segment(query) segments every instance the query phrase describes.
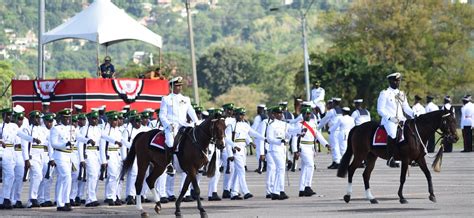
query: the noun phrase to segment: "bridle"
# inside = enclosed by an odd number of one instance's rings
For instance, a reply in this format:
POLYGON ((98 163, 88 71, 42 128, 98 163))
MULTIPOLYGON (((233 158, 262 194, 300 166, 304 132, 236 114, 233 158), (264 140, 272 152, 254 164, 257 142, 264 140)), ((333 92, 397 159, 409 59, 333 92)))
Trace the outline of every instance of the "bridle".
MULTIPOLYGON (((435 146, 439 143, 441 139, 450 140, 451 140, 454 138, 450 131, 449 130, 448 121, 448 117, 451 116, 451 113, 447 113, 447 114, 442 115, 441 120, 441 124, 439 128, 434 131, 440 135, 441 135, 441 137, 437 139, 434 145, 435 146), (438 129, 441 129, 441 132, 438 131, 438 129)), ((423 141, 419 133, 416 121, 416 119, 415 118, 413 123, 414 123, 416 134, 417 140, 420 142, 424 149, 425 153, 428 153, 427 149, 427 145, 423 141)))
MULTIPOLYGON (((216 126, 219 119, 212 119, 214 120, 210 120, 211 124, 210 131, 210 135, 205 132, 206 131, 201 131, 202 133, 206 135, 207 138, 210 138, 210 144, 215 144, 217 137, 217 131, 215 131, 216 126)), ((197 127, 193 127, 191 135, 192 133, 193 144, 195 144, 197 145, 203 150, 207 149, 207 145, 206 147, 201 144, 196 136, 196 131, 197 127)))

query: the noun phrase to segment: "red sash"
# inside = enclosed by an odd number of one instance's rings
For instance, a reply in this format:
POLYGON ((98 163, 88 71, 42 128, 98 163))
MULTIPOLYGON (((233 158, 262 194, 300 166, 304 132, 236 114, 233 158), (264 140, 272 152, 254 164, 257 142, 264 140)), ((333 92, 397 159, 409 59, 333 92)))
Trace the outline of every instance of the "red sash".
POLYGON ((309 124, 304 121, 301 122, 303 126, 307 128, 311 133, 316 140, 316 134, 314 130, 309 124))

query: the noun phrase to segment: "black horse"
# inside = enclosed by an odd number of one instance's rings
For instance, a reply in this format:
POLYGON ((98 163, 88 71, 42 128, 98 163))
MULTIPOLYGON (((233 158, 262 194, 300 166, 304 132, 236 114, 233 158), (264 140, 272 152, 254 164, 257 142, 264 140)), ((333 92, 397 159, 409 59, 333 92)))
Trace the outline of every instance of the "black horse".
MULTIPOLYGON (((199 125, 186 132, 186 134, 182 136, 177 155, 180 167, 187 174, 183 188, 176 202, 176 216, 180 216, 180 203, 190 184, 192 181, 195 195, 197 195, 197 205, 202 217, 207 215, 203 208, 199 197, 200 191, 196 178, 199 169, 209 162, 205 154, 210 142, 213 141, 218 149, 224 149, 224 142, 225 122, 223 118, 208 118, 199 125)), ((139 133, 135 138, 131 147, 129 153, 124 161, 121 175, 126 174, 132 167, 136 157, 138 172, 135 185, 137 196, 137 209, 141 211, 141 216, 148 216, 141 206, 140 195, 143 185, 143 181, 145 177, 148 167, 152 166, 150 174, 146 179, 147 184, 155 199, 155 212, 159 213, 161 209, 159 194, 154 186, 156 180, 164 171, 167 166, 171 161, 171 156, 161 150, 149 147, 151 140, 160 130, 151 130, 151 131, 139 133)), ((215 171, 215 168, 209 168, 207 174, 212 177, 215 171)), ((216 160, 212 157, 210 166, 216 166, 211 162, 216 160)))
MULTIPOLYGON (((400 203, 404 204, 409 202, 403 197, 403 187, 406 177, 408 166, 413 160, 417 162, 425 175, 428 182, 429 199, 434 202, 437 202, 433 191, 432 178, 425 159, 426 152, 425 144, 430 136, 439 128, 442 132, 442 137, 451 142, 455 142, 459 139, 456 132, 456 123, 453 112, 446 110, 439 110, 422 115, 414 119, 407 120, 403 132, 405 139, 401 144, 397 145, 394 153, 394 157, 402 162, 401 168, 400 183, 398 194, 400 203)), ((372 121, 353 128, 350 132, 346 153, 342 157, 340 165, 338 169, 337 176, 343 178, 349 172, 347 193, 344 197, 346 204, 350 201, 352 190, 352 178, 355 171, 362 163, 363 159, 367 161, 367 165, 363 173, 366 196, 371 203, 379 203, 371 193, 369 183, 371 173, 378 157, 385 159, 389 158, 385 148, 381 148, 373 147, 372 142, 373 136, 380 123, 372 121), (354 156, 352 163, 349 165, 352 156, 354 156)))

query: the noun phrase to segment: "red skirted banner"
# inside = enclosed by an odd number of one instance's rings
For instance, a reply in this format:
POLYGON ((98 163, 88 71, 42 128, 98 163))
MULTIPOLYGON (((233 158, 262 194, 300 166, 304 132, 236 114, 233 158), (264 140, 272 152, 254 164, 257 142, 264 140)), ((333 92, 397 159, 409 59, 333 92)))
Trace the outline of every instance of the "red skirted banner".
POLYGON ((27 112, 34 110, 41 110, 41 106, 42 102, 51 102, 51 111, 56 112, 64 108, 69 108, 75 104, 82 105, 85 112, 90 112, 92 108, 97 108, 102 105, 106 105, 106 110, 122 110, 123 106, 130 105, 131 109, 135 109, 141 111, 147 108, 151 108, 155 109, 160 107, 161 99, 169 93, 168 80, 132 79, 85 79, 41 80, 12 80, 12 96, 13 106, 18 104, 24 107, 27 112))

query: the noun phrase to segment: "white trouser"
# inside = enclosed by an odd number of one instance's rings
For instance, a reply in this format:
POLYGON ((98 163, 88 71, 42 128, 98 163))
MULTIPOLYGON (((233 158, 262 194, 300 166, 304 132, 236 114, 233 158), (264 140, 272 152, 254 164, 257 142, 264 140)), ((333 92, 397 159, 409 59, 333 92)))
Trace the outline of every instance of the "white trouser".
POLYGON ((171 176, 167 174, 166 179, 166 193, 168 197, 173 196, 175 196, 174 191, 174 182, 176 174, 178 173, 175 173, 175 175, 171 176))
POLYGON ((2 193, 3 194, 1 203, 3 204, 3 200, 6 199, 12 200, 11 197, 13 189, 13 183, 10 181, 14 181, 15 177, 15 170, 16 162, 15 153, 13 149, 14 148, 5 148, 4 150, 2 164, 2 178, 3 182, 2 193), (11 182, 6 182, 9 181, 11 182))
POLYGON ((71 176, 72 180, 70 198, 73 200, 77 197, 81 198, 79 199, 84 199, 84 189, 85 183, 81 181, 78 180, 79 172, 79 163, 80 163, 79 159, 79 155, 77 150, 75 150, 71 155, 71 161, 75 167, 76 171, 71 171, 71 176))
POLYGON ((245 155, 235 154, 237 155, 234 155, 234 167, 235 173, 234 171, 232 182, 233 180, 232 191, 231 196, 235 196, 239 194, 239 190, 244 194, 250 193, 249 192, 245 176, 245 167, 244 169, 245 163, 245 155))
MULTIPOLYGON (((64 154, 61 155, 61 158, 55 158, 57 172, 58 174, 56 186, 56 197, 57 207, 64 207, 67 202, 68 204, 70 200, 69 195, 70 197, 72 179, 71 174, 72 164, 70 156, 72 154, 68 154, 63 152, 64 154)), ((54 151, 57 152, 61 152, 59 151, 54 151)))
POLYGON ((231 179, 234 172, 234 162, 232 161, 227 161, 228 157, 228 155, 223 155, 227 152, 223 152, 222 156, 225 157, 222 161, 222 165, 224 169, 223 174, 224 172, 223 181, 223 190, 228 190, 228 191, 232 188, 231 185, 231 179), (229 164, 229 169, 230 173, 228 175, 226 172, 228 162, 229 164))
POLYGON ((111 199, 115 201, 116 200, 118 195, 120 194, 118 189, 119 183, 119 179, 121 167, 121 159, 119 153, 119 151, 108 151, 109 158, 107 161, 107 179, 106 189, 105 191, 106 199, 111 199))
POLYGON ((271 154, 275 164, 275 168, 276 174, 275 172, 274 186, 272 190, 273 195, 274 194, 279 194, 284 191, 285 175, 285 150, 279 149, 278 150, 270 151, 270 155, 271 154))
POLYGON ((12 204, 14 204, 18 201, 21 201, 21 194, 23 187, 24 166, 24 160, 23 156, 22 151, 14 151, 16 160, 15 158, 16 163, 14 168, 15 174, 14 180, 12 193, 11 194, 11 198, 12 204))
POLYGON ((173 147, 174 143, 174 138, 177 134, 179 129, 178 128, 178 124, 173 124, 174 128, 173 129, 170 125, 168 128, 164 129, 165 137, 165 144, 169 147, 173 147))
POLYGON ((86 164, 86 168, 87 180, 86 185, 87 195, 86 204, 92 202, 97 201, 97 189, 99 180, 100 173, 99 152, 100 151, 88 150, 86 151, 87 157, 85 160, 86 164))
POLYGON ((384 124, 385 125, 383 125, 387 133, 387 135, 393 139, 395 139, 396 138, 397 130, 398 125, 395 123, 387 120, 384 124))
POLYGON ((265 156, 266 162, 267 162, 266 175, 266 194, 271 194, 274 186, 274 182, 276 173, 276 168, 275 163, 273 160, 272 156, 269 151, 265 156))
POLYGON ((135 157, 132 167, 127 174, 126 183, 126 188, 125 192, 127 197, 130 196, 135 196, 136 194, 135 182, 136 182, 138 171, 137 160, 135 157))
POLYGON ((337 154, 337 158, 338 158, 336 162, 339 163, 347 148, 347 143, 348 135, 350 130, 348 131, 338 131, 338 140, 339 150, 339 154, 337 154))
MULTIPOLYGON (((43 166, 42 171, 42 178, 41 182, 39 186, 38 195, 38 199, 39 203, 43 203, 47 201, 51 201, 51 195, 50 197, 51 190, 52 178, 48 179, 45 178, 47 172, 49 160, 49 157, 47 152, 45 152, 41 155, 43 156, 42 161, 43 166)), ((50 171, 51 171, 55 168, 50 167, 50 171)), ((50 175, 52 175, 52 172, 50 172, 50 175)))
MULTIPOLYGON (((220 175, 219 167, 221 166, 221 153, 219 149, 216 149, 216 156, 215 175, 211 178, 210 178, 208 186, 208 196, 211 197, 213 192, 217 192, 217 186, 219 181, 220 175)), ((212 156, 211 157, 212 159, 212 156)))
POLYGON ((30 176, 29 178, 30 184, 29 199, 38 199, 39 186, 43 178, 43 159, 48 157, 46 157, 42 154, 43 152, 32 155, 30 160, 29 161, 31 166, 29 170, 29 174, 30 176))
POLYGON ((314 172, 314 149, 312 145, 304 145, 302 144, 300 148, 301 150, 300 154, 301 162, 301 169, 300 184, 299 189, 300 191, 304 191, 305 187, 311 187, 313 174, 314 172))
POLYGON ((163 172, 157 179, 155 186, 161 198, 162 197, 167 197, 166 188, 166 184, 167 176, 166 172, 163 172))
POLYGON ((329 136, 329 141, 331 148, 332 160, 337 163, 339 164, 340 158, 340 156, 338 159, 338 155, 340 155, 340 150, 339 142, 338 137, 340 131, 338 130, 334 131, 332 131, 329 136))

